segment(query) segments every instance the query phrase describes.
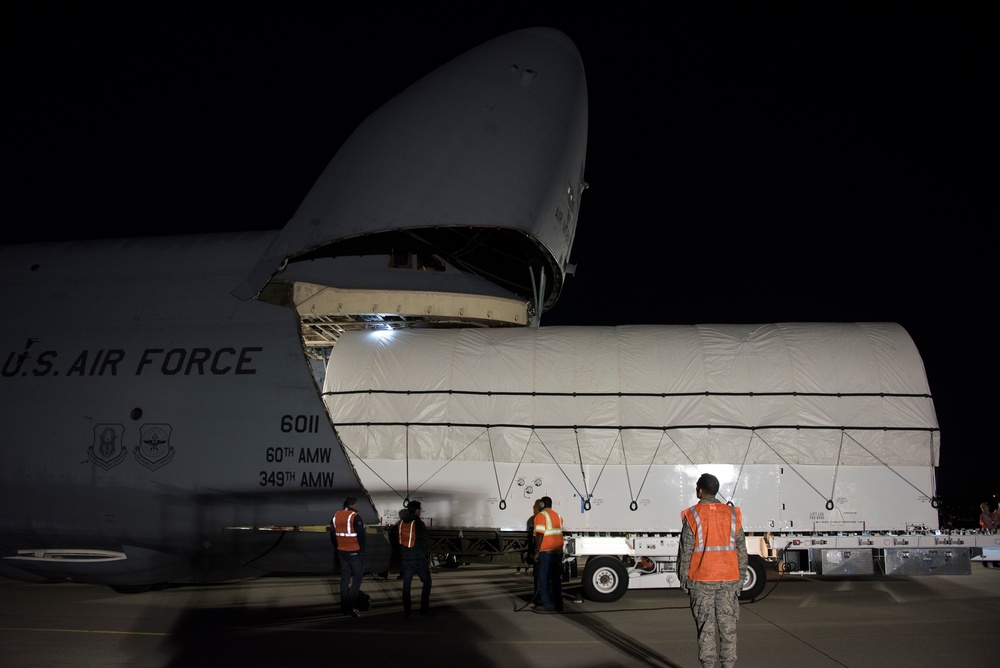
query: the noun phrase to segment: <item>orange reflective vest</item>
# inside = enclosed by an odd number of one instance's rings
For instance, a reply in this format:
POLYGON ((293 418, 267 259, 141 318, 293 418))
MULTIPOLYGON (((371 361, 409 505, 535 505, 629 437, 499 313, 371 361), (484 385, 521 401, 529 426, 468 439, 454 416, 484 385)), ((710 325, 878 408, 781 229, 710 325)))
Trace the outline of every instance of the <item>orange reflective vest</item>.
POLYGON ((687 576, 689 580, 705 582, 723 582, 740 580, 738 556, 736 545, 737 532, 742 528, 742 519, 741 510, 737 507, 721 503, 700 503, 682 512, 682 519, 687 522, 694 535, 695 541, 687 576))
POLYGON ((539 551, 549 551, 562 550, 564 545, 564 541, 562 533, 562 519, 554 510, 546 509, 537 514, 534 521, 535 527, 535 535, 542 534, 543 536, 539 551))
POLYGON ((357 512, 349 508, 344 508, 336 513, 333 518, 333 526, 337 541, 337 549, 342 551, 353 552, 360 551, 360 546, 357 534, 354 527, 354 522, 357 512))
POLYGON ((411 548, 415 547, 416 537, 416 533, 415 521, 409 522, 399 522, 399 544, 404 547, 411 548))

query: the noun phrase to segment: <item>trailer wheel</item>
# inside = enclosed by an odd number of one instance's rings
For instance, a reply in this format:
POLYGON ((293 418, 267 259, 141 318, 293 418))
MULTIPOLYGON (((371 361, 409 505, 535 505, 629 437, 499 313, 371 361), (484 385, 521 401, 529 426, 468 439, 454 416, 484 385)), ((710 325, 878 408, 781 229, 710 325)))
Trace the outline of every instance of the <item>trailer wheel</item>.
POLYGON ((439 564, 440 568, 448 568, 453 569, 458 568, 463 564, 459 560, 457 556, 449 553, 450 554, 442 555, 439 564))
POLYGON ((766 578, 765 565, 762 559, 756 555, 750 555, 748 561, 748 567, 745 575, 742 589, 739 596, 740 600, 747 600, 752 601, 761 594, 766 584, 766 578))
POLYGON ((628 575, 625 567, 620 560, 614 557, 599 556, 588 559, 583 575, 582 584, 583 592, 588 599, 598 602, 611 602, 621 599, 628 587, 628 575))

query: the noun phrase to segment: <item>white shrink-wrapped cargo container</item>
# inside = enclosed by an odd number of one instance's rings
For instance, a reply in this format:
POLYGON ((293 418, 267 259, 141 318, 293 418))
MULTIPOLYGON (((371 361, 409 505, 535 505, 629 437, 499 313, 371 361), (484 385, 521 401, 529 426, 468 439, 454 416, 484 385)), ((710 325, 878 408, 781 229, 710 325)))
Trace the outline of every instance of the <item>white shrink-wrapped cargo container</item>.
POLYGON ((522 532, 537 497, 551 497, 579 551, 587 536, 625 537, 635 553, 635 535, 665 536, 674 555, 682 510, 695 502, 695 481, 702 472, 714 473, 722 483, 719 497, 742 507, 746 532, 768 538, 752 540, 752 553, 774 556, 775 536, 804 533, 857 534, 937 529, 934 470, 939 460, 939 430, 922 360, 911 338, 900 325, 889 323, 785 323, 741 325, 416 329, 387 334, 345 333, 329 359, 323 394, 334 425, 386 524, 406 499, 420 499, 433 527, 481 527, 522 532))

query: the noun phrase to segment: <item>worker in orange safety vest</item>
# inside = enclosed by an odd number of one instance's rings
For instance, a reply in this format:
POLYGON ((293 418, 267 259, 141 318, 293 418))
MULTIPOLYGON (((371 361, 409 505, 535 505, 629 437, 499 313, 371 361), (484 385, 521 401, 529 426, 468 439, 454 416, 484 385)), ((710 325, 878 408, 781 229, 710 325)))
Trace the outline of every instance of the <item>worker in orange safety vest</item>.
POLYGON ((363 558, 365 550, 365 526, 360 514, 356 511, 357 497, 351 495, 345 499, 343 508, 336 512, 331 522, 331 536, 336 548, 336 553, 340 566, 340 580, 341 612, 355 617, 360 617, 357 603, 363 576, 363 558))
POLYGON ((740 508, 722 502, 716 497, 720 484, 714 475, 704 474, 697 480, 696 493, 699 503, 683 511, 681 515, 682 528, 677 569, 682 588, 690 594, 692 613, 695 619, 698 636, 699 660, 705 668, 714 668, 720 658, 723 668, 730 668, 736 664, 737 621, 739 617, 739 597, 748 563, 748 557, 740 508), (720 648, 715 646, 718 631, 720 648))
POLYGON ((535 559, 537 566, 537 576, 536 580, 542 605, 535 605, 536 609, 547 612, 561 612, 563 608, 562 591, 562 570, 564 539, 562 533, 562 518, 551 508, 552 500, 546 495, 538 500, 539 511, 536 515, 534 523, 535 559))
POLYGON ((421 518, 422 512, 422 503, 412 499, 400 514, 398 526, 398 537, 401 553, 402 598, 404 609, 404 618, 410 618, 412 605, 411 600, 411 589, 413 577, 415 576, 422 582, 422 587, 419 614, 423 617, 431 617, 435 614, 429 607, 432 579, 429 560, 427 529, 421 518))
POLYGON ((980 507, 982 512, 979 519, 979 523, 982 530, 987 533, 995 533, 999 528, 996 515, 990 511, 988 503, 983 502, 980 507))

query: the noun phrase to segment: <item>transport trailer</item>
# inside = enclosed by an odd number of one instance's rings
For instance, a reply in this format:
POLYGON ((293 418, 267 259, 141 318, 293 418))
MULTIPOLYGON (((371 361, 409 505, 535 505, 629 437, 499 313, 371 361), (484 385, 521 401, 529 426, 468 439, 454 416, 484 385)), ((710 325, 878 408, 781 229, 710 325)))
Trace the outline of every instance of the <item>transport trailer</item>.
POLYGON ((386 527, 392 525, 405 500, 420 499, 426 521, 469 557, 475 552, 457 538, 474 527, 498 537, 482 554, 505 555, 526 532, 534 500, 547 495, 564 520, 568 563, 582 572, 584 594, 595 600, 614 600, 630 588, 678 587, 675 570, 682 511, 696 502, 695 482, 703 472, 720 479, 719 499, 741 506, 751 559, 743 590, 746 599, 759 595, 768 567, 785 573, 910 575, 969 572, 971 561, 999 544, 994 536, 939 532, 934 472, 940 456, 940 434, 922 360, 906 330, 894 323, 783 323, 777 324, 587 327, 408 329, 381 336, 346 332, 329 355, 323 387, 324 399, 338 436, 386 527))
MULTIPOLYGON (((904 576, 933 575, 967 575, 971 573, 971 564, 978 562, 1000 566, 1000 536, 974 533, 915 530, 907 533, 817 534, 771 534, 763 536, 747 536, 749 567, 745 574, 741 599, 752 600, 764 591, 767 569, 790 575, 845 576, 887 575, 904 576)), ((587 598, 597 601, 615 601, 629 589, 680 587, 675 571, 679 544, 679 535, 675 533, 638 535, 570 535, 566 553, 571 560, 583 559, 582 586, 587 598)))
MULTIPOLYGON (((676 566, 679 548, 679 533, 664 534, 595 536, 570 534, 565 552, 570 559, 585 559, 581 583, 584 595, 590 600, 605 602, 617 600, 629 589, 664 588, 678 588, 680 584, 676 571, 676 566)), ((759 538, 747 536, 747 543, 749 559, 747 571, 744 575, 742 599, 754 599, 761 593, 766 583, 767 554, 766 546, 759 538)))

